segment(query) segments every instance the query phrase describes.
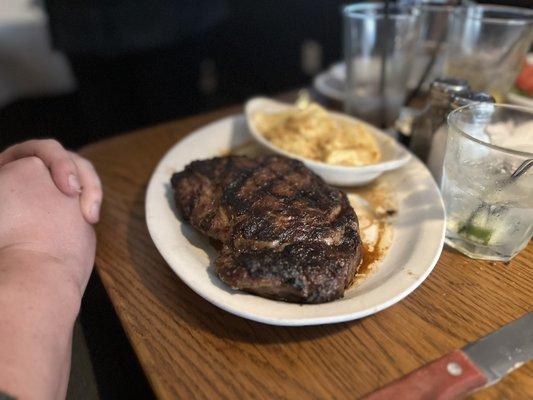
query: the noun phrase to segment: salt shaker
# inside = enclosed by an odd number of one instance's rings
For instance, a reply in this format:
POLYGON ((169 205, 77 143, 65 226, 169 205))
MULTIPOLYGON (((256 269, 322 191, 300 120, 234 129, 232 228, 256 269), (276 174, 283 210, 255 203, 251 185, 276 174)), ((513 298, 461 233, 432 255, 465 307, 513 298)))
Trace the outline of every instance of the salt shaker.
POLYGON ((469 86, 467 80, 444 77, 440 77, 433 81, 430 86, 430 95, 428 103, 424 109, 413 121, 410 143, 410 150, 424 162, 428 159, 433 137, 438 128, 444 123, 447 116, 451 109, 451 99, 454 94, 468 90, 469 86))
MULTIPOLYGON (((440 184, 442 177, 443 164, 447 138, 448 129, 446 120, 437 130, 432 139, 429 154, 427 160, 427 165, 438 184, 440 184)), ((487 103, 494 103, 495 101, 493 97, 489 94, 484 92, 465 91, 453 94, 450 104, 451 110, 474 103, 482 102, 487 103)), ((480 140, 489 142, 489 137, 482 137, 487 134, 483 132, 480 132, 475 136, 480 140)))

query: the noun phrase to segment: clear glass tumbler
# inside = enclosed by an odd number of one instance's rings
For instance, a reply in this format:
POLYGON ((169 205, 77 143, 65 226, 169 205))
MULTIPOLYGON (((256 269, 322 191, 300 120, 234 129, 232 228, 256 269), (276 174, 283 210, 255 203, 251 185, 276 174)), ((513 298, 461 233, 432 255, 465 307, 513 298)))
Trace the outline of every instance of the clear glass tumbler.
POLYGON ((407 85, 408 89, 412 89, 420 87, 423 91, 428 91, 430 82, 442 75, 444 64, 444 54, 446 53, 448 28, 455 9, 454 1, 448 1, 424 0, 419 3, 415 3, 420 12, 420 34, 416 49, 412 67, 410 71, 407 85))
POLYGON ((533 168, 529 168, 533 162, 533 109, 499 104, 477 103, 453 110, 448 117, 448 132, 447 145, 444 163, 444 173, 441 187, 447 214, 446 243, 472 258, 508 261, 527 245, 533 234, 533 168))
POLYGON ((533 11, 524 8, 490 5, 470 5, 466 7, 460 7, 455 10, 449 31, 448 44, 444 71, 447 75, 468 80, 471 87, 475 90, 489 92, 499 102, 503 101, 519 72, 533 39, 533 11))
POLYGON ((387 5, 383 3, 357 3, 343 8, 344 31, 344 54, 346 65, 346 90, 345 111, 381 127, 391 126, 397 117, 406 93, 406 85, 420 30, 419 17, 420 13, 416 7, 401 7, 393 4, 387 5), (389 13, 385 12, 387 6, 389 13))

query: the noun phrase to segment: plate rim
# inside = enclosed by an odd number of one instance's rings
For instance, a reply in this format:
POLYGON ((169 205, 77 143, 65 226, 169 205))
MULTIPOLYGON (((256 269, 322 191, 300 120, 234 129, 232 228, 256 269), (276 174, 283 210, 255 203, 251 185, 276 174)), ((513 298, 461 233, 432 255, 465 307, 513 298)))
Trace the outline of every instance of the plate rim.
POLYGON ((524 107, 533 108, 533 98, 522 95, 518 93, 512 92, 508 92, 507 97, 508 101, 515 105, 523 106, 524 107))
MULTIPOLYGON (((367 307, 366 309, 337 315, 295 318, 283 318, 263 316, 227 305, 214 296, 210 296, 198 288, 174 266, 174 262, 164 249, 160 248, 161 244, 149 218, 149 210, 150 206, 149 199, 150 194, 157 183, 156 177, 174 151, 187 140, 204 131, 224 122, 232 122, 239 118, 246 118, 243 112, 226 116, 199 127, 181 138, 168 149, 158 162, 151 175, 145 194, 145 219, 150 236, 159 253, 172 271, 185 284, 198 295, 212 304, 229 313, 261 323, 280 326, 301 326, 320 325, 344 322, 362 318, 386 309, 404 299, 423 283, 435 267, 442 253, 445 237, 445 210, 443 200, 435 181, 431 178, 431 184, 438 196, 440 209, 443 214, 443 218, 439 220, 442 226, 438 245, 430 263, 421 275, 398 293, 390 298, 373 307, 367 307)), ((301 307, 308 307, 319 306, 323 304, 297 304, 301 307)), ((412 160, 421 163, 416 157, 412 156, 412 160)), ((426 171, 430 175, 429 170, 422 164, 426 171)), ((248 132, 251 138, 253 136, 248 132)))

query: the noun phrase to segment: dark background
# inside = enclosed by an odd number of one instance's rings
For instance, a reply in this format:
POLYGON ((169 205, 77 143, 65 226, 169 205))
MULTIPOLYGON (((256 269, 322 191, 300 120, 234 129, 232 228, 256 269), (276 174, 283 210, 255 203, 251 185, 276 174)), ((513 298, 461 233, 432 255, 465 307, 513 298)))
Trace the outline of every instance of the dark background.
MULTIPOLYGON (((309 73, 302 72, 301 57, 303 43, 310 40, 318 43, 321 49, 321 67, 325 68, 341 58, 341 26, 340 7, 346 1, 334 0, 288 0, 284 1, 252 0, 43 0, 50 19, 50 26, 54 47, 66 53, 78 84, 78 89, 73 94, 20 100, 0 110, 0 147, 32 137, 56 137, 68 146, 74 148, 110 135, 240 102, 254 94, 272 94, 307 85, 312 81, 309 73)), ((532 7, 533 0, 492 1, 492 2, 532 7)))
POLYGON ((30 137, 57 137, 69 147, 75 147, 117 133, 239 102, 254 94, 271 94, 308 84, 311 78, 301 70, 301 44, 306 40, 317 41, 321 46, 323 68, 340 58, 341 32, 339 8, 341 0, 297 0, 279 1, 213 0, 170 1, 164 0, 129 1, 115 0, 46 0, 54 46, 66 53, 78 83, 78 89, 74 94, 18 101, 0 111, 0 146, 30 137), (140 29, 147 34, 138 35, 140 29), (181 22, 183 29, 176 28, 181 22))

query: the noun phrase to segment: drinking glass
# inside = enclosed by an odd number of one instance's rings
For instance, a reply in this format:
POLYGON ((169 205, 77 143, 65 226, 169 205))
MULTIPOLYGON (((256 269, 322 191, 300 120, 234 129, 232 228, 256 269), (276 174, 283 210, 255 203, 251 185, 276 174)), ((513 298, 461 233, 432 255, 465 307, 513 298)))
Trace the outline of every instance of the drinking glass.
POLYGON ((527 245, 533 234, 533 168, 528 169, 533 162, 533 109, 502 104, 476 103, 452 111, 448 117, 448 132, 447 145, 444 163, 444 173, 441 187, 447 215, 446 243, 472 258, 508 261, 527 245))
POLYGON ((445 64, 445 73, 450 76, 466 79, 474 90, 489 92, 498 102, 502 102, 518 74, 523 63, 533 38, 533 11, 524 8, 490 5, 470 5, 466 7, 459 7, 454 12, 449 30, 448 47, 445 64))
POLYGON ((420 13, 420 32, 412 67, 409 76, 407 85, 408 89, 420 88, 424 91, 428 91, 430 82, 442 75, 447 44, 447 33, 451 18, 455 9, 452 1, 447 1, 425 0, 420 3, 415 3, 420 13))
POLYGON ((419 12, 416 8, 399 6, 386 3, 359 3, 343 7, 344 35, 344 54, 346 65, 346 88, 345 111, 379 126, 386 127, 391 126, 398 115, 406 93, 406 85, 416 46, 420 28, 419 19, 419 12))

